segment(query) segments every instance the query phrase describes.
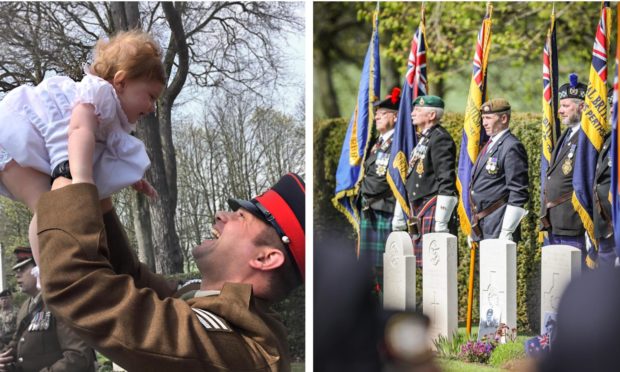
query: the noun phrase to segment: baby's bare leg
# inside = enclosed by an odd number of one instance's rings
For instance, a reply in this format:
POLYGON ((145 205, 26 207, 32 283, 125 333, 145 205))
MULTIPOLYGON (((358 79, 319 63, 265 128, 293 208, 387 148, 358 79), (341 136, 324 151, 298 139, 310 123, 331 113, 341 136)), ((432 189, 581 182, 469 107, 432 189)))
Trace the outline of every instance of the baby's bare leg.
POLYGON ((34 215, 29 227, 29 240, 37 267, 39 263, 39 255, 37 234, 36 213, 36 206, 42 194, 50 190, 50 176, 30 168, 21 167, 14 161, 10 161, 0 175, 0 180, 17 200, 27 205, 34 215))

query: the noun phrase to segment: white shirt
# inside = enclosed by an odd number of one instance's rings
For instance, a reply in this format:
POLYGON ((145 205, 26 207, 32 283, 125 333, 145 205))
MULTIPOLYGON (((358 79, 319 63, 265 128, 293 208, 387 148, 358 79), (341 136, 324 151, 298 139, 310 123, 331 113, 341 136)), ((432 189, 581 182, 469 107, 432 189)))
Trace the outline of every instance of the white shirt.
POLYGON ((490 143, 486 150, 486 152, 489 152, 494 145, 500 140, 503 135, 509 131, 509 128, 506 128, 490 138, 490 143))
POLYGON ((392 135, 396 129, 392 128, 380 136, 382 141, 383 142, 387 141, 392 135))

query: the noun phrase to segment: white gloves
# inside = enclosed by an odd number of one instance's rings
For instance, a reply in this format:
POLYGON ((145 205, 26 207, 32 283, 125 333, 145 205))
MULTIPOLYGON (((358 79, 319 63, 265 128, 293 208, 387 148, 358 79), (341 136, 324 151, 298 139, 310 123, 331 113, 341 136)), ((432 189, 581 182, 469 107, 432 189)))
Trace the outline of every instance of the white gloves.
POLYGON ((449 232, 448 224, 454 208, 458 202, 458 197, 452 196, 438 195, 435 209, 435 213, 434 217, 435 221, 434 232, 449 232))
POLYGON ((513 234, 522 219, 527 215, 528 211, 522 208, 510 205, 506 207, 505 213, 503 219, 501 231, 498 239, 503 239, 513 241, 513 234))
POLYGON ((392 231, 407 231, 407 219, 405 215, 403 210, 398 201, 396 201, 395 206, 392 222, 392 231))

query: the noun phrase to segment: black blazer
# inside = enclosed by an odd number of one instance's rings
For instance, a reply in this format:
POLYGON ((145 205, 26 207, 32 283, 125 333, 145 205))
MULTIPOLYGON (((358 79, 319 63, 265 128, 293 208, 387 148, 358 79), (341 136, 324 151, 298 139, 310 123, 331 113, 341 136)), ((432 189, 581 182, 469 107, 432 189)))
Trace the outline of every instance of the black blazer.
MULTIPOLYGON (((529 197, 528 188, 529 183, 528 176, 528 162, 526 150, 523 145, 509 130, 483 156, 479 156, 472 171, 472 178, 469 186, 470 194, 470 203, 475 209, 474 213, 478 213, 503 197, 507 197, 507 204, 523 208, 529 197)), ((506 206, 505 204, 478 222, 484 236, 474 237, 475 241, 493 238, 498 238, 500 233, 506 206)), ((521 229, 517 228, 513 235, 515 241, 519 241, 521 229)))
POLYGON ((378 210, 384 212, 393 213, 395 205, 395 200, 387 180, 387 171, 389 164, 389 158, 391 153, 392 137, 383 143, 378 149, 374 147, 379 138, 378 136, 370 145, 364 164, 364 176, 361 183, 361 190, 362 196, 366 199, 371 199, 380 198, 370 204, 371 209, 378 210))
MULTIPOLYGON (((541 207, 541 213, 543 216, 547 212, 546 203, 556 200, 565 194, 574 191, 572 182, 576 155, 576 150, 581 129, 576 132, 567 143, 569 144, 564 144, 564 140, 570 131, 567 129, 560 137, 553 151, 550 165, 547 171, 547 177, 545 185, 545 201, 541 207), (573 154, 571 158, 571 151, 573 154)), ((567 201, 549 210, 549 221, 551 225, 551 232, 556 235, 575 236, 583 235, 585 231, 581 220, 578 214, 574 209, 570 197, 567 201)))
POLYGON ((408 196, 410 202, 437 195, 456 196, 456 176, 455 172, 456 158, 456 146, 454 141, 446 129, 439 125, 434 125, 425 135, 421 136, 418 145, 425 146, 425 150, 422 158, 418 157, 414 162, 413 152, 409 158, 409 164, 406 185, 408 196))

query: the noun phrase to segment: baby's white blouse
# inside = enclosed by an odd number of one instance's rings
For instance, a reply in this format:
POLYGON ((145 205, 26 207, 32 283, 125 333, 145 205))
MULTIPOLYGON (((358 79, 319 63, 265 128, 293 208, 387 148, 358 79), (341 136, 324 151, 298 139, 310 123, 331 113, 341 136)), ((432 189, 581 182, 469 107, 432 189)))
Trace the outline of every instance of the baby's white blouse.
MULTIPOLYGON (((114 89, 110 83, 96 76, 88 74, 78 83, 67 77, 57 76, 46 79, 37 86, 21 86, 9 92, 0 104, 0 171, 11 158, 23 167, 30 167, 49 175, 57 165, 68 159, 68 128, 72 110, 78 103, 88 103, 93 105, 99 122, 95 135, 95 148, 93 162, 93 176, 99 192, 100 198, 104 198, 140 180, 150 165, 150 161, 143 143, 130 134, 135 128, 135 124, 129 123, 114 89)), ((4 185, 0 181, 0 194, 12 197, 4 185)))

